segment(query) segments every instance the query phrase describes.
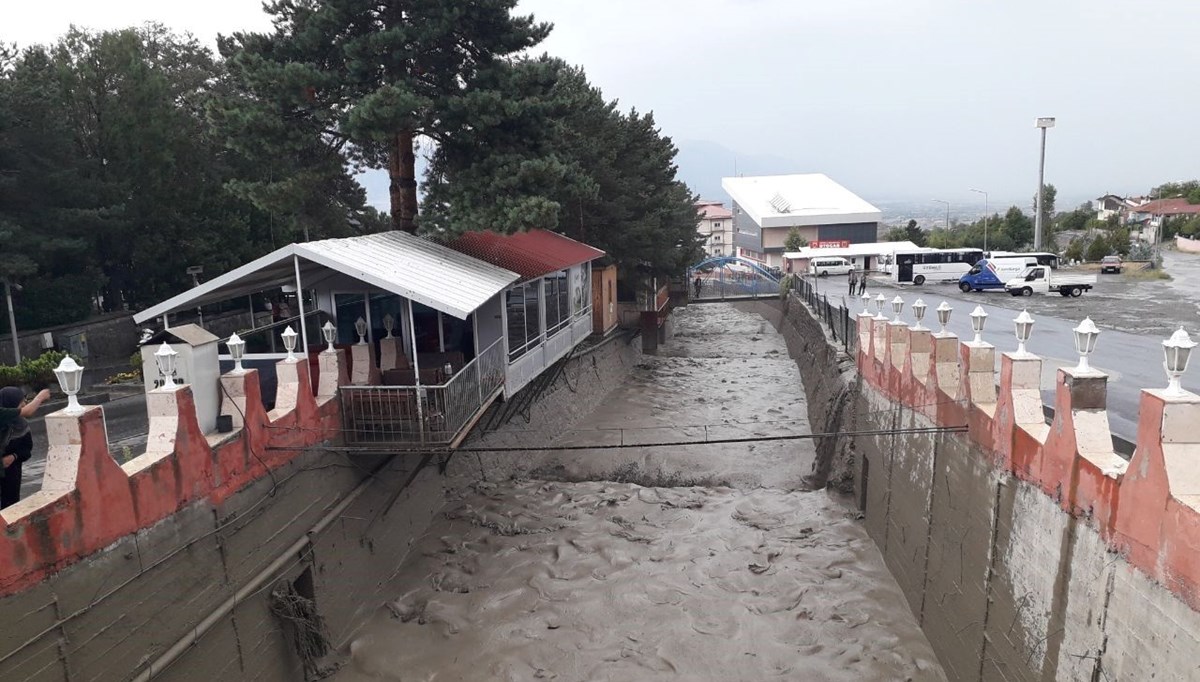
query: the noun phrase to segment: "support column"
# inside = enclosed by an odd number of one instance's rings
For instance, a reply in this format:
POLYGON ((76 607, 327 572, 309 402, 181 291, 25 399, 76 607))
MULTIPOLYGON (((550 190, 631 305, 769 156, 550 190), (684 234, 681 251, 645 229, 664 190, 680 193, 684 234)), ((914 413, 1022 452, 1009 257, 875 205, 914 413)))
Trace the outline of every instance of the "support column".
POLYGON ((317 398, 318 406, 336 397, 338 391, 338 387, 346 381, 346 374, 341 351, 337 349, 323 351, 318 357, 319 371, 317 398))

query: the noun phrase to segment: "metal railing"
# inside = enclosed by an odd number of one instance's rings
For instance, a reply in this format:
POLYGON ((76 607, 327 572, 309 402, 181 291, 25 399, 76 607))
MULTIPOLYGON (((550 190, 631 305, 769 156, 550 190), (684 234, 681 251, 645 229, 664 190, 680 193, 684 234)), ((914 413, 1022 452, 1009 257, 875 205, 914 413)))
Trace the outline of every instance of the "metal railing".
POLYGON ((781 284, 758 273, 750 272, 732 271, 725 268, 718 268, 706 273, 690 272, 689 295, 691 300, 726 300, 731 299, 764 298, 778 296, 781 284), (700 278, 700 287, 696 286, 696 277, 700 278))
POLYGON ((505 359, 502 341, 496 341, 442 384, 425 386, 340 386, 339 393, 346 444, 406 444, 443 445, 452 442, 476 415, 483 409, 485 403, 505 382, 505 359))
POLYGON ((830 302, 828 289, 837 289, 837 283, 831 283, 821 287, 815 278, 794 277, 792 290, 802 299, 830 332, 835 342, 841 344, 846 352, 852 356, 856 354, 857 342, 856 327, 853 316, 850 312, 845 296, 834 293, 834 303, 830 302), (840 300, 840 305, 835 303, 840 300))

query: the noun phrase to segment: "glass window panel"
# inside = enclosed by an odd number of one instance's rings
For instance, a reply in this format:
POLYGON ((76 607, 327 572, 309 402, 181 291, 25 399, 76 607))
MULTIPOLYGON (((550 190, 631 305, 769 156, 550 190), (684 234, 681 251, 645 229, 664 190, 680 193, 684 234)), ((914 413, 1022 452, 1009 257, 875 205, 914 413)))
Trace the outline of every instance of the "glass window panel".
POLYGON ((517 358, 524 354, 526 341, 525 330, 525 300, 524 287, 514 287, 506 293, 507 330, 510 358, 517 358))
POLYGON ((526 285, 524 288, 525 300, 525 333, 527 341, 532 345, 540 341, 541 329, 540 327, 539 296, 540 287, 533 285, 526 285))
POLYGON ((365 318, 364 295, 360 293, 339 293, 334 296, 337 333, 336 343, 341 344, 354 344, 358 342, 359 336, 355 328, 355 323, 360 316, 365 318))
POLYGON ((557 302, 559 284, 557 278, 553 277, 548 277, 543 279, 546 302, 546 327, 548 333, 553 333, 557 328, 561 320, 557 302))

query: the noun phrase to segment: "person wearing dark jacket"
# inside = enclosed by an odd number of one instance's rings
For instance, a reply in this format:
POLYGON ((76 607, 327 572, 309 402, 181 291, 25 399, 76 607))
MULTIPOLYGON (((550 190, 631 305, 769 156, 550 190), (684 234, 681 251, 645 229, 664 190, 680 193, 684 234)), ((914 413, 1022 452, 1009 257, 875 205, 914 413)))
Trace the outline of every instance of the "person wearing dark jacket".
POLYGON ((19 502, 22 473, 22 464, 32 456, 33 441, 27 418, 32 416, 41 405, 50 395, 48 390, 42 390, 32 401, 26 401, 24 391, 18 387, 11 386, 0 389, 0 510, 19 502))

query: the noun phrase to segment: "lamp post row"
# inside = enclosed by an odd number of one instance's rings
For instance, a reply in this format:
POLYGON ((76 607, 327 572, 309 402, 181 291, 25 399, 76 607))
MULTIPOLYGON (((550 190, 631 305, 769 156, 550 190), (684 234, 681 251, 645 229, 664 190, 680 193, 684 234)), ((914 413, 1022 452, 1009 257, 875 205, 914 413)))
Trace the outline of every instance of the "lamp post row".
MULTIPOLYGON (((1178 397, 1188 394, 1181 386, 1181 378, 1188 366, 1191 351, 1198 345, 1181 325, 1168 339, 1162 342, 1164 354, 1164 368, 1168 377, 1168 385, 1164 391, 1165 396, 1178 397)), ((1090 365, 1089 357, 1094 352, 1101 331, 1088 316, 1072 330, 1076 352, 1081 358, 1072 371, 1079 375, 1097 373, 1090 365)), ((1031 357, 1025 346, 1031 337, 1035 319, 1024 309, 1014 320, 1014 330, 1018 345, 1015 355, 1019 357, 1031 357)), ((887 302, 882 293, 873 298, 865 291, 860 298, 861 306, 860 317, 868 317, 878 320, 888 320, 882 311, 887 302), (868 311, 873 300, 875 307, 875 316, 868 311)), ((969 315, 974 336, 970 344, 983 344, 982 334, 989 314, 979 305, 969 315)), ((948 335, 946 328, 953 310, 946 301, 942 301, 935 310, 941 328, 936 335, 943 338, 948 335)), ((911 329, 924 330, 922 323, 928 306, 920 298, 911 305, 916 323, 911 329)), ((899 295, 890 302, 893 313, 892 323, 899 323, 904 301, 899 295)))

